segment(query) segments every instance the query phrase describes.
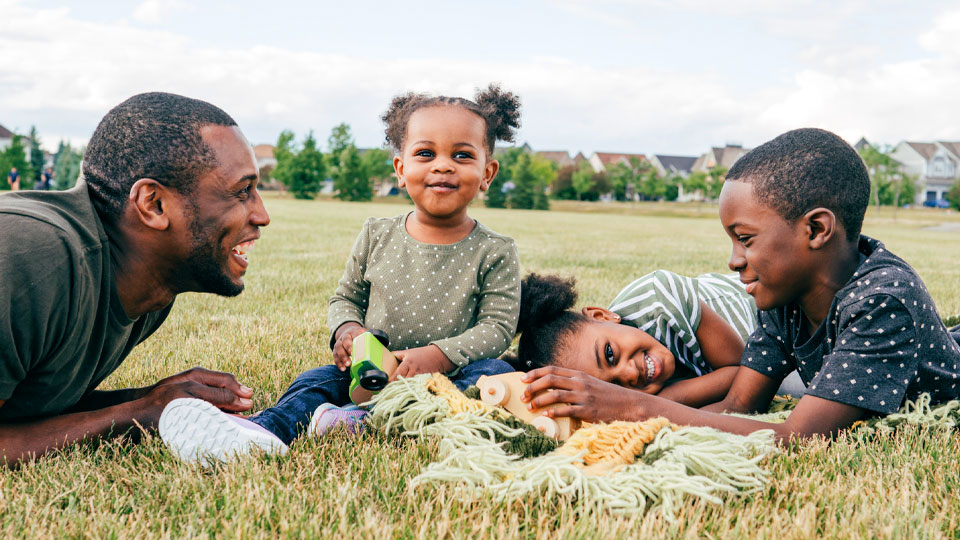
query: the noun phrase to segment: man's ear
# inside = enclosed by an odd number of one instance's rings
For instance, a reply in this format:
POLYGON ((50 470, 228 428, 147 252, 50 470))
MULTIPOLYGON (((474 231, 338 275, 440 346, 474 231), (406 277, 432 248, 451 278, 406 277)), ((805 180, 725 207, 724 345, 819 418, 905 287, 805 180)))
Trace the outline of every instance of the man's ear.
POLYGON ((592 320, 619 323, 621 322, 621 318, 619 315, 601 307, 591 306, 585 306, 581 311, 583 315, 592 320))
POLYGON ((172 196, 169 190, 154 179, 142 178, 135 182, 130 191, 129 198, 129 205, 139 220, 148 227, 157 230, 166 230, 170 224, 169 207, 172 201, 172 196))
POLYGON ((401 188, 405 187, 405 181, 403 175, 403 162, 400 156, 395 156, 393 160, 393 164, 397 178, 398 182, 398 187, 401 188))
POLYGON ((803 218, 811 249, 820 249, 826 245, 837 232, 838 223, 835 214, 830 210, 826 208, 818 207, 806 213, 803 218))
POLYGON ((480 191, 486 192, 499 170, 499 161, 492 159, 487 162, 484 169, 484 176, 480 184, 480 191))

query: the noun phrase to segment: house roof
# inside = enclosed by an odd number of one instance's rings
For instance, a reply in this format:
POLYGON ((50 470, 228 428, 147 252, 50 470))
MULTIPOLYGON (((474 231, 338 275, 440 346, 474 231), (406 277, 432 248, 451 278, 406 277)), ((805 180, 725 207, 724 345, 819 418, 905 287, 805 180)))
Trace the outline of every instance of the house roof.
POLYGON ((951 153, 955 158, 960 159, 960 142, 937 141, 938 143, 951 153))
POLYGON ((926 160, 928 160, 933 157, 936 152, 936 144, 934 143, 911 142, 907 141, 906 144, 912 148, 926 160))
POLYGON ((641 154, 615 153, 597 152, 595 154, 604 166, 620 162, 624 162, 629 163, 631 157, 637 158, 642 161, 646 160, 645 155, 641 154))
POLYGON ((253 147, 254 152, 256 159, 260 160, 261 159, 274 158, 274 146, 267 144, 261 144, 253 147))
POLYGON ((656 158, 665 169, 680 173, 685 172, 690 172, 695 162, 697 161, 698 157, 682 156, 656 155, 656 158))
POLYGON ((9 130, 2 125, 0 125, 0 138, 6 139, 11 138, 13 137, 14 133, 9 130))
POLYGON ((743 155, 749 151, 740 146, 732 145, 728 145, 724 147, 713 147, 712 150, 717 165, 727 168, 729 168, 743 155))
POLYGON ((565 165, 573 162, 573 160, 570 156, 569 152, 565 151, 537 151, 535 154, 561 165, 565 165))
POLYGON ((866 147, 871 146, 869 142, 865 137, 861 137, 853 146, 856 150, 861 150, 866 147))

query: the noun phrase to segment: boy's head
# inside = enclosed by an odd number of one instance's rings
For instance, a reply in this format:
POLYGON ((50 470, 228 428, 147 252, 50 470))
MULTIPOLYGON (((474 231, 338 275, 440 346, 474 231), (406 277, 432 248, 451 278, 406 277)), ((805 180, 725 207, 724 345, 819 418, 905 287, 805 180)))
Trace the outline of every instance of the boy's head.
POLYGON ((759 309, 765 310, 803 300, 809 294, 814 293, 820 276, 825 272, 833 274, 834 266, 842 263, 838 255, 856 248, 870 190, 869 178, 865 166, 857 153, 839 137, 824 130, 807 128, 788 132, 758 147, 737 161, 728 173, 720 198, 720 218, 733 243, 729 267, 739 273, 748 293, 753 295, 759 309))

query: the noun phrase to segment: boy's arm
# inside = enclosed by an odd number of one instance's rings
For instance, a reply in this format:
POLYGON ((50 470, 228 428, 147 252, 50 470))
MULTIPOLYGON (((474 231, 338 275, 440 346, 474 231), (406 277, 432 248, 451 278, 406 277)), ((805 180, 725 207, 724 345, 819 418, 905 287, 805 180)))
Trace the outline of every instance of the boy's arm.
POLYGON ((744 343, 737 331, 706 304, 700 300, 701 319, 695 334, 704 359, 714 370, 727 366, 738 366, 745 347, 744 343))
POLYGON ((847 427, 864 415, 862 409, 806 395, 783 424, 769 423, 692 408, 655 395, 647 394, 606 382, 581 372, 555 366, 530 371, 523 380, 530 383, 521 398, 532 408, 540 408, 559 403, 558 407, 547 410, 544 414, 550 417, 574 417, 591 422, 607 422, 616 420, 641 421, 661 416, 678 425, 703 426, 743 435, 763 429, 771 429, 779 443, 790 439, 831 434, 847 427))
POLYGON ((656 395, 691 407, 698 407, 717 402, 726 397, 737 372, 739 366, 725 366, 698 377, 678 381, 667 386, 656 395))
POLYGON ((454 365, 463 366, 474 360, 497 357, 508 348, 515 334, 519 315, 520 293, 519 258, 513 241, 502 245, 498 250, 491 252, 482 264, 486 268, 481 284, 475 325, 459 335, 430 342, 438 347, 454 365))

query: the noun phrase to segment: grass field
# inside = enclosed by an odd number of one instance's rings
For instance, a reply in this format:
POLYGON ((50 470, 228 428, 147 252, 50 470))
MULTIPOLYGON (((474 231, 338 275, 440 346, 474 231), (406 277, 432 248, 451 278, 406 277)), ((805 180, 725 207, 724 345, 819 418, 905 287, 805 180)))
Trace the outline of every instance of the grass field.
MULTIPOLYGON (((546 498, 506 503, 472 499, 448 486, 408 490, 407 484, 438 452, 430 442, 385 439, 373 433, 351 439, 338 432, 322 440, 298 440, 287 457, 249 459, 211 471, 178 463, 154 436, 137 445, 122 441, 73 447, 15 471, 0 471, 0 535, 9 538, 82 537, 255 537, 408 538, 752 537, 791 538, 960 537, 960 440, 957 435, 909 429, 876 437, 842 434, 832 443, 814 441, 791 448, 769 460, 770 480, 762 491, 718 505, 690 502, 672 523, 656 512, 634 518, 581 509, 574 500, 546 498)), ((194 294, 180 296, 167 324, 104 383, 107 388, 141 386, 195 365, 232 372, 255 391, 255 410, 272 405, 299 372, 332 361, 327 345, 326 306, 358 230, 366 216, 394 216, 410 207, 394 203, 347 204, 328 201, 302 202, 271 194, 266 201, 273 221, 252 253, 246 291, 234 300, 194 294)), ((582 303, 606 303, 630 279, 659 267, 689 274, 725 270, 730 247, 711 206, 567 204, 545 213, 474 208, 471 215, 517 240, 524 271, 547 271, 578 277, 582 303)), ((916 267, 944 315, 960 314, 960 216, 938 210, 870 212, 864 229, 916 267)))

